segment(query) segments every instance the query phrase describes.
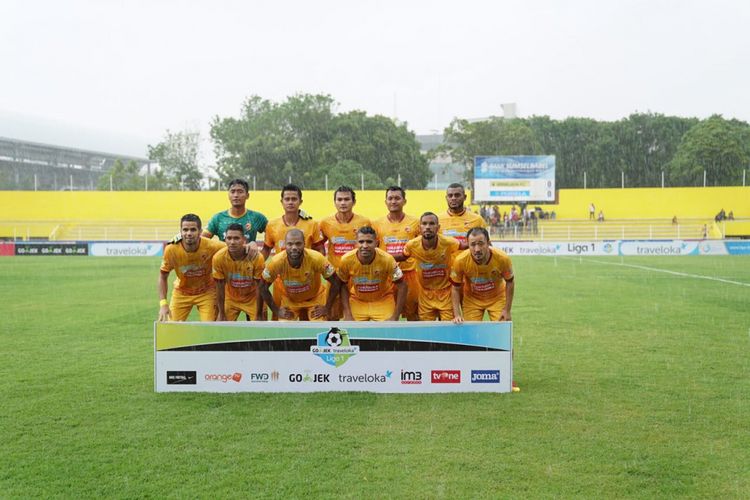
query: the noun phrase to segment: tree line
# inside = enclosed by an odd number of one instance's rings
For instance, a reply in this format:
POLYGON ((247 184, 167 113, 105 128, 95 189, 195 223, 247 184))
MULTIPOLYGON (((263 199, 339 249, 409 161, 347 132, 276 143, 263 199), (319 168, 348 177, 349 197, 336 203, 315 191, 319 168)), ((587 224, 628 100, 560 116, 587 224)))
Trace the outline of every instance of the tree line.
MULTIPOLYGON (((588 188, 620 187, 623 174, 627 187, 660 186, 663 178, 666 186, 702 186, 705 173, 707 186, 742 184, 743 172, 750 164, 750 126, 745 122, 714 115, 704 120, 651 113, 637 113, 620 120, 611 122, 582 118, 553 119, 547 116, 507 119, 494 117, 479 122, 455 118, 444 131, 444 144, 427 154, 422 153, 415 135, 403 124, 383 116, 369 116, 363 111, 337 112, 335 99, 328 95, 297 94, 277 103, 254 95, 244 102, 238 117, 214 117, 210 131, 217 163, 215 169, 222 184, 233 178, 254 179, 256 189, 277 189, 290 179, 304 189, 317 189, 344 184, 359 186, 363 178, 366 189, 381 189, 397 183, 408 189, 424 189, 430 181, 429 161, 442 154, 466 166, 466 181, 470 180, 474 155, 556 155, 556 184, 558 188, 581 188, 585 183, 588 188)), ((162 142, 148 148, 149 158, 161 166, 149 179, 149 189, 175 189, 198 190, 204 177, 199 165, 200 137, 196 132, 167 132, 162 142)), ((119 164, 111 170, 112 182, 108 176, 101 179, 99 189, 144 189, 144 179, 135 166, 119 164)))

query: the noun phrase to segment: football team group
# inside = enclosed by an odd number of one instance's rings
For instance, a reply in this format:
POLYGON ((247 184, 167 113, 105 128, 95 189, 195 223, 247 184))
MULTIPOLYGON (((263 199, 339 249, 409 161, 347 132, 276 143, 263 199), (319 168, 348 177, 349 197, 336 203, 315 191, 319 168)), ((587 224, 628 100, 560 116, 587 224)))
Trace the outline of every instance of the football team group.
POLYGON ((404 188, 390 186, 385 193, 386 216, 374 221, 355 213, 356 195, 351 187, 341 186, 334 193, 335 214, 317 222, 301 209, 303 191, 291 183, 281 189, 282 216, 270 221, 261 213, 245 208, 250 194, 247 182, 238 178, 229 183, 228 196, 232 207, 213 216, 205 229, 197 215, 188 213, 181 218, 179 235, 165 247, 158 285, 160 302, 159 321, 185 321, 193 307, 197 308, 201 321, 234 321, 243 313, 248 320, 267 320, 267 306, 273 320, 300 320, 395 321, 402 317, 408 320, 433 321, 480 321, 487 316, 490 321, 510 321, 514 289, 514 277, 510 258, 502 251, 492 247, 483 219, 465 207, 466 195, 462 184, 451 184, 446 191, 447 211, 441 215, 426 211, 418 219, 403 212, 407 201, 404 188), (177 274, 171 299, 167 302, 169 273, 177 274), (262 248, 256 242, 257 233, 265 233, 262 248))

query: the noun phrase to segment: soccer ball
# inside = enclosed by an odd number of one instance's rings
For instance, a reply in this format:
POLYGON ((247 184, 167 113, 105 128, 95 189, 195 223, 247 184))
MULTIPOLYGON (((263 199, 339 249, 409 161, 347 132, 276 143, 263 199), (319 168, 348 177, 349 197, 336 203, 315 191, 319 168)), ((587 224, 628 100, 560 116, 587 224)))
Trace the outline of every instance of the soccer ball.
POLYGON ((342 337, 340 332, 338 328, 332 328, 328 333, 326 338, 326 342, 329 346, 333 347, 337 347, 341 345, 342 341, 342 337))

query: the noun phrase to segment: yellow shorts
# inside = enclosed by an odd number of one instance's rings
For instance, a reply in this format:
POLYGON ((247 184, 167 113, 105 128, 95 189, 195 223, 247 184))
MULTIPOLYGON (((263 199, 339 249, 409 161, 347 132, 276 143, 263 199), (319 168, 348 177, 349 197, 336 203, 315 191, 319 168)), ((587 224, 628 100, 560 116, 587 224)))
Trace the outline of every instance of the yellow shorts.
POLYGON ((442 321, 451 321, 454 317, 451 296, 451 287, 439 290, 422 290, 420 296, 418 309, 420 321, 433 321, 439 319, 442 321))
POLYGON ((395 311, 395 304, 393 295, 389 294, 379 300, 367 302, 360 300, 351 295, 349 301, 352 314, 355 321, 384 321, 389 319, 395 311))
POLYGON ((171 321, 186 321, 193 307, 197 307, 201 321, 215 321, 217 316, 216 301, 216 288, 212 286, 208 291, 198 295, 185 295, 176 290, 172 294, 170 305, 170 317, 171 321))
POLYGON ((280 320, 283 321, 325 321, 326 317, 313 317, 313 309, 317 306, 325 306, 327 294, 327 290, 325 287, 321 287, 317 296, 310 300, 300 303, 296 303, 289 300, 286 296, 282 294, 280 306, 286 308, 291 311, 294 316, 292 320, 280 320))
MULTIPOLYGON (((403 277, 407 290, 407 295, 405 304, 401 314, 402 317, 410 321, 419 321, 419 315, 418 309, 419 303, 419 299, 421 292, 421 288, 416 271, 412 270, 403 272, 403 277)), ((394 285, 394 301, 396 297, 396 288, 394 285)))
POLYGON ((462 305, 463 317, 465 321, 482 321, 486 312, 488 313, 490 321, 500 321, 501 313, 505 305, 505 297, 492 303, 471 301, 471 298, 465 295, 462 305))
POLYGON ((224 310, 227 321, 235 321, 241 312, 246 313, 251 321, 255 321, 257 317, 257 299, 255 295, 243 302, 238 301, 225 294, 224 305, 224 310))

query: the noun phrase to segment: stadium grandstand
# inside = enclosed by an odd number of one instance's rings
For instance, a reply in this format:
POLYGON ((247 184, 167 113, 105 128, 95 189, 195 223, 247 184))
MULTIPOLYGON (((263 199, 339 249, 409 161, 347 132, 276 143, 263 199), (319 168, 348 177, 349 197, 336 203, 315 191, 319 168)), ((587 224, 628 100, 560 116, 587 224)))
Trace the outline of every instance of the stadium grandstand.
POLYGON ((134 156, 73 148, 0 137, 0 189, 5 190, 47 191, 70 190, 95 190, 100 177, 107 174, 118 159, 124 163, 133 161, 142 169, 150 170, 150 163, 148 159, 134 156))

